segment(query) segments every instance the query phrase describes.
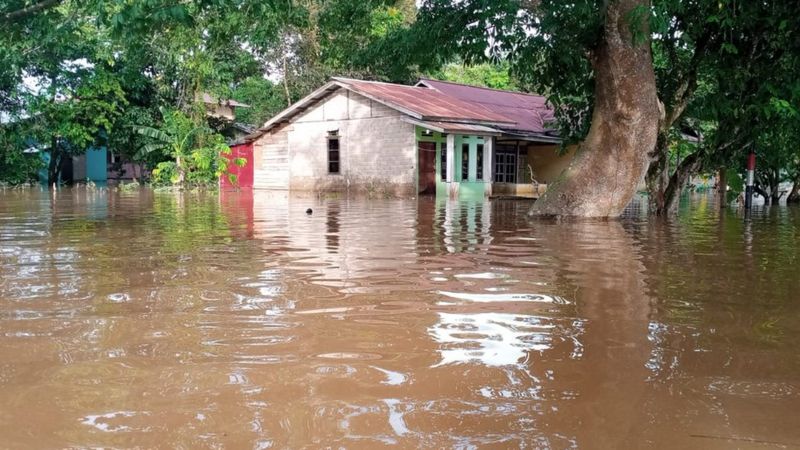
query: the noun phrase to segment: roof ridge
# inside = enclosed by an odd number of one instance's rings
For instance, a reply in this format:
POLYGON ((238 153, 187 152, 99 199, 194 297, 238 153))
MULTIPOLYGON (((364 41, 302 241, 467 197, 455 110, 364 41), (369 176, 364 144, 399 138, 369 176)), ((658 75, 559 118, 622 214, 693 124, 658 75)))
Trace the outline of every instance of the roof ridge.
POLYGON ((451 81, 445 80, 441 80, 430 78, 421 77, 419 80, 424 82, 429 81, 437 82, 454 85, 467 87, 471 88, 487 90, 491 91, 522 95, 529 96, 546 98, 546 96, 540 94, 534 93, 529 93, 518 91, 493 88, 482 86, 478 86, 451 81))
POLYGON ((417 88, 417 86, 395 83, 381 81, 367 80, 355 79, 357 78, 339 77, 335 76, 331 78, 332 80, 345 83, 352 81, 363 83, 379 84, 410 88, 417 88))

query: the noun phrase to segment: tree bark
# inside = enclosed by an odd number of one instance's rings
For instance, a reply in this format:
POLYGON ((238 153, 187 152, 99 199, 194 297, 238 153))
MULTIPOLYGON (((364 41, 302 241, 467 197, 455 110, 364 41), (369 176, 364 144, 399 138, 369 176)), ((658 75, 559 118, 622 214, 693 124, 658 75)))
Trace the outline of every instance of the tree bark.
POLYGON ((637 186, 644 176, 650 161, 650 154, 656 143, 660 114, 646 18, 634 26, 640 28, 643 42, 636 44, 628 18, 640 16, 630 12, 638 7, 649 8, 649 0, 616 0, 609 3, 606 13, 603 38, 591 56, 595 76, 594 109, 588 134, 569 166, 559 178, 532 207, 530 215, 548 217, 585 217, 606 218, 619 216, 635 194, 637 186))
POLYGON ((176 169, 178 173, 178 183, 179 187, 183 187, 185 183, 185 171, 182 163, 183 163, 182 159, 180 155, 179 154, 176 158, 176 169))
POLYGON ((754 185, 754 193, 757 194, 765 199, 765 204, 769 205, 770 199, 770 198, 769 194, 760 187, 756 185, 755 187, 754 185))
POLYGON ((792 189, 787 197, 787 203, 800 203, 800 175, 794 177, 792 189))
POLYGON ((781 195, 780 192, 780 175, 777 170, 770 173, 770 184, 771 204, 775 204, 775 205, 779 204, 781 195))
POLYGON ((677 167, 675 172, 670 178, 665 194, 664 209, 659 213, 663 215, 673 214, 677 211, 681 194, 691 176, 700 170, 701 160, 698 153, 692 153, 685 158, 677 167))
POLYGON ((666 210, 666 198, 665 196, 669 180, 668 147, 668 137, 666 133, 659 132, 655 149, 646 177, 646 181, 648 190, 648 210, 651 214, 658 215, 663 215, 666 210))
POLYGON ((44 0, 37 3, 19 9, 14 11, 8 12, 2 15, 2 21, 7 22, 11 22, 19 20, 35 14, 41 11, 60 4, 62 0, 44 0))
POLYGON ((57 137, 53 137, 50 154, 50 159, 48 167, 48 187, 58 183, 60 177, 62 156, 57 137))
POLYGON ((719 208, 722 209, 727 207, 727 183, 726 168, 723 167, 719 169, 718 173, 719 179, 717 187, 718 193, 719 208))
MULTIPOLYGON (((666 192, 669 187, 670 174, 669 167, 669 132, 677 121, 682 117, 697 87, 698 72, 701 62, 706 55, 712 34, 711 29, 707 29, 705 33, 697 40, 693 55, 688 66, 688 70, 681 80, 671 98, 666 103, 664 117, 660 124, 657 144, 651 157, 651 164, 646 176, 648 192, 649 213, 656 215, 662 215, 671 209, 665 205, 666 192)), ((679 64, 678 58, 675 56, 669 59, 671 64, 679 64)), ((676 165, 680 165, 680 154, 676 165)))
POLYGON ((287 57, 285 51, 282 58, 283 68, 283 85, 285 93, 287 104, 289 107, 292 105, 292 101, 289 88, 288 79, 288 72, 287 57))

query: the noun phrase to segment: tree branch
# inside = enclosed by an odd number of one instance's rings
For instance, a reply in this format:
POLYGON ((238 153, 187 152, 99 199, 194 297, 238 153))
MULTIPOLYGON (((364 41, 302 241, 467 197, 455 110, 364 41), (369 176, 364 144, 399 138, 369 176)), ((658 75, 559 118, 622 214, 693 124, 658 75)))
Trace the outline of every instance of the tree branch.
POLYGON ((707 48, 711 38, 711 32, 707 30, 696 42, 695 50, 689 63, 689 69, 679 84, 668 106, 667 104, 665 118, 662 124, 662 132, 668 131, 683 113, 688 106, 690 100, 696 90, 697 84, 698 69, 703 57, 705 57, 707 48))
POLYGON ((40 11, 60 4, 64 0, 42 0, 38 2, 18 10, 5 13, 2 16, 2 22, 13 22, 34 14, 40 11))

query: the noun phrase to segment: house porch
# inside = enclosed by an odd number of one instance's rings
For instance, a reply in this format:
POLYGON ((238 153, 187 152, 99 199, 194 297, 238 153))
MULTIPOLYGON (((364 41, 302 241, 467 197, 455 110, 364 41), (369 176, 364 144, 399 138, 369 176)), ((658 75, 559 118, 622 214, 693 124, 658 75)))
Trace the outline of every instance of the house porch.
POLYGON ((418 125, 415 130, 418 150, 418 194, 458 198, 471 198, 487 196, 511 196, 537 198, 545 192, 548 184, 555 180, 569 164, 574 148, 562 154, 558 144, 507 138, 497 133, 471 134, 448 133, 444 126, 436 130, 418 125))

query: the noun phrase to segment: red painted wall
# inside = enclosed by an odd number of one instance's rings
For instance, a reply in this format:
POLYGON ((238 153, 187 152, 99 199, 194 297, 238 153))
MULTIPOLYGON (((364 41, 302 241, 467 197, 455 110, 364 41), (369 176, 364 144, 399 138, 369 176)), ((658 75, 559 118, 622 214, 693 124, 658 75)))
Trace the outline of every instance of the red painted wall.
POLYGON ((253 150, 253 142, 231 146, 231 155, 222 155, 232 161, 237 158, 244 158, 246 162, 245 166, 240 167, 232 163, 228 165, 228 171, 237 177, 235 185, 230 182, 228 176, 224 175, 220 177, 220 190, 229 190, 238 188, 243 189, 252 189, 254 177, 253 150))

